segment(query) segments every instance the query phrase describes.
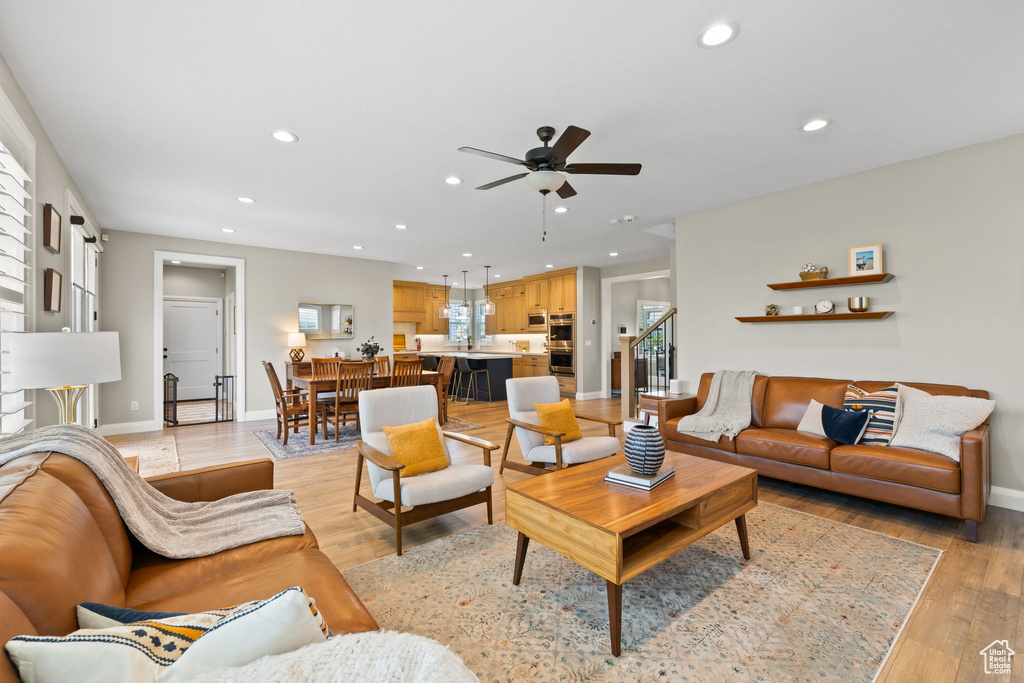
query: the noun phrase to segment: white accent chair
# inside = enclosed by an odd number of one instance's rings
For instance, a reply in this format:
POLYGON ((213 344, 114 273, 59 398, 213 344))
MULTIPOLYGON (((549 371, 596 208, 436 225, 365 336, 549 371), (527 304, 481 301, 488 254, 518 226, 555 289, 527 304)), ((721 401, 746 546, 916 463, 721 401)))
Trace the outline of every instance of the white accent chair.
POLYGON ((510 417, 506 419, 508 426, 499 473, 506 468, 532 474, 539 474, 549 471, 548 466, 553 464, 556 471, 568 466, 605 458, 620 452, 621 444, 615 433, 615 427, 622 424, 621 420, 612 420, 576 414, 576 418, 606 424, 609 431, 609 436, 592 436, 569 442, 563 445, 561 440, 566 434, 544 430, 539 427, 539 420, 534 404, 558 403, 561 399, 557 378, 552 376, 506 379, 506 388, 510 417), (506 460, 514 431, 525 460, 531 464, 525 464, 506 460), (544 436, 553 436, 554 444, 544 445, 544 436))
POLYGON ((450 464, 445 469, 404 478, 399 474, 404 465, 393 458, 383 427, 405 425, 432 419, 437 422, 438 413, 436 388, 430 385, 360 391, 358 407, 362 440, 357 445, 358 454, 353 505, 354 513, 360 506, 395 529, 397 554, 402 556, 402 530, 404 526, 481 503, 486 503, 488 524, 493 523, 491 486, 495 480, 491 466, 491 452, 500 448, 496 443, 465 435, 438 430, 445 456, 452 463, 446 438, 482 448, 484 464, 450 464), (359 493, 365 459, 373 494, 380 501, 374 501, 359 493))

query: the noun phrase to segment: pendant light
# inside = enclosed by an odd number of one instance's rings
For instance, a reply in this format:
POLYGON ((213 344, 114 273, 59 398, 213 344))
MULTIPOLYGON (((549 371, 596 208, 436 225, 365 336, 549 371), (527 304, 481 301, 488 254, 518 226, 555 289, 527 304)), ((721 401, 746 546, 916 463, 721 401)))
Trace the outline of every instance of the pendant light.
POLYGON ((448 296, 447 275, 444 275, 444 302, 438 310, 438 315, 440 319, 448 319, 450 316, 450 306, 448 296))
POLYGON ((490 265, 485 266, 486 277, 485 286, 485 297, 483 305, 483 311, 484 315, 494 315, 496 312, 496 304, 489 298, 489 271, 490 265))
POLYGON ((459 308, 459 315, 462 317, 470 317, 471 309, 468 300, 468 294, 467 275, 468 271, 463 269, 464 279, 464 298, 459 308))

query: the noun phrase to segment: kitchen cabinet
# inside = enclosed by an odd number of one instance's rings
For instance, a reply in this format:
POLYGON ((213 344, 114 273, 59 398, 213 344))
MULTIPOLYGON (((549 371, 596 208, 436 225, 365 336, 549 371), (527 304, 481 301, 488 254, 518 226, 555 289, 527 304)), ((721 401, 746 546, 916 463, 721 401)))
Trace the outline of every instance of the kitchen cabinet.
POLYGON ((425 290, 425 299, 428 301, 444 301, 446 297, 446 291, 444 287, 427 287, 425 290))
POLYGON ((425 320, 422 322, 418 322, 416 328, 417 334, 440 334, 447 335, 449 331, 449 320, 439 318, 439 310, 444 304, 443 294, 439 299, 428 299, 425 305, 425 320))
MULTIPOLYGON (((519 363, 519 374, 513 376, 526 377, 546 376, 549 374, 548 369, 548 360, 547 356, 524 356, 518 359, 519 363)), ((516 373, 516 367, 514 363, 512 372, 516 373)))
POLYGON ((526 309, 548 308, 548 277, 537 279, 532 279, 525 281, 526 309))
POLYGON ((422 323, 426 321, 426 303, 424 286, 420 283, 406 283, 397 280, 393 285, 393 321, 398 322, 407 322, 422 323))
POLYGON ((576 313, 576 273, 572 272, 559 275, 552 275, 548 280, 548 304, 547 309, 549 314, 576 313))

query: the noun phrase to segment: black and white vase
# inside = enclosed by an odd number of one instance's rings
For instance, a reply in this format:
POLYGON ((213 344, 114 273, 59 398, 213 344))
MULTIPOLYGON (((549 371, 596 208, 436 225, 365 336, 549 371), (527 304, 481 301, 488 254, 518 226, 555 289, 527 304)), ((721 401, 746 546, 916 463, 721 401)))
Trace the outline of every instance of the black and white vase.
POLYGON ((638 475, 649 476, 656 474, 662 466, 665 456, 665 445, 657 427, 646 425, 636 425, 628 433, 625 439, 625 454, 627 462, 632 470, 638 475))

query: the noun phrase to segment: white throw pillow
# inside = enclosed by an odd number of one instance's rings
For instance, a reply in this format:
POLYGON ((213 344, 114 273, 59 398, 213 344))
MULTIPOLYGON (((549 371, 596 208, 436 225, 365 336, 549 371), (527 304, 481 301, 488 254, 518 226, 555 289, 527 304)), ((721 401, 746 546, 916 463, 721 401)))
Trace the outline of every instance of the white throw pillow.
POLYGON ((798 431, 805 432, 824 437, 826 436, 822 422, 822 404, 812 398, 797 428, 798 431))
POLYGON ((981 425, 994 410, 995 402, 990 400, 964 396, 935 396, 906 385, 898 385, 902 412, 898 426, 888 446, 914 448, 941 454, 960 462, 960 440, 963 434, 981 425))
POLYGON ((82 629, 64 637, 18 636, 7 642, 6 649, 24 683, 106 683, 110 681, 187 681, 201 673, 224 667, 241 666, 267 655, 284 653, 326 640, 326 627, 313 603, 300 588, 291 588, 263 601, 256 601, 230 608, 157 620, 136 622, 105 629, 82 629))

